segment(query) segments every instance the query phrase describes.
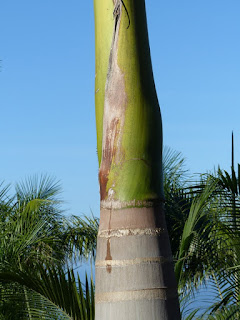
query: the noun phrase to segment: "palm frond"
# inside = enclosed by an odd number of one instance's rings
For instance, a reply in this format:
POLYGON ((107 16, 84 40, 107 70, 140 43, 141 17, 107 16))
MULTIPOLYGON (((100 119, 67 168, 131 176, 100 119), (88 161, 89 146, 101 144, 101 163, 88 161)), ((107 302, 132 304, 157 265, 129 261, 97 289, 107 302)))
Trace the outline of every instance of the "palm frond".
POLYGON ((42 319, 43 315, 47 319, 51 319, 52 314, 58 315, 58 319, 70 319, 83 320, 87 319, 92 320, 94 319, 94 290, 93 281, 89 284, 86 276, 85 290, 78 275, 76 281, 76 277, 72 270, 68 269, 65 271, 61 268, 53 266, 46 268, 39 264, 38 269, 39 273, 32 275, 31 271, 24 268, 24 271, 16 270, 0 272, 0 280, 3 285, 6 283, 14 284, 18 284, 27 288, 28 292, 28 301, 28 308, 25 308, 25 314, 30 312, 34 319, 42 319))
POLYGON ((209 204, 208 200, 212 195, 216 187, 216 180, 209 179, 203 191, 200 195, 196 197, 192 203, 186 223, 185 223, 180 243, 178 255, 178 260, 175 265, 175 272, 177 280, 179 284, 185 284, 186 277, 189 277, 187 270, 191 271, 191 276, 189 279, 193 280, 192 275, 196 278, 200 279, 197 271, 196 266, 193 272, 192 268, 196 261, 191 264, 191 268, 188 268, 190 262, 197 255, 201 255, 203 249, 200 245, 199 241, 200 229, 202 234, 201 243, 202 245, 204 241, 203 236, 208 238, 209 229, 205 228, 205 234, 203 231, 204 219, 206 222, 206 210, 209 204), (181 279, 185 273, 184 280, 181 279))
POLYGON ((38 175, 37 175, 29 177, 23 181, 19 183, 17 183, 15 188, 18 201, 25 202, 29 202, 30 200, 37 199, 48 200, 53 201, 57 201, 57 198, 61 192, 61 188, 59 183, 56 179, 45 174, 46 175, 41 175, 39 179, 38 175))
POLYGON ((185 159, 180 152, 175 151, 166 146, 163 149, 163 171, 165 191, 168 192, 168 191, 167 187, 170 185, 176 187, 182 187, 188 176, 188 170, 185 169, 185 159))
POLYGON ((99 219, 95 217, 86 217, 88 216, 80 217, 76 216, 72 216, 65 220, 65 229, 63 235, 65 243, 68 245, 70 252, 69 250, 70 255, 74 257, 75 262, 81 261, 83 258, 87 260, 92 257, 95 257, 97 235, 99 223, 99 219))

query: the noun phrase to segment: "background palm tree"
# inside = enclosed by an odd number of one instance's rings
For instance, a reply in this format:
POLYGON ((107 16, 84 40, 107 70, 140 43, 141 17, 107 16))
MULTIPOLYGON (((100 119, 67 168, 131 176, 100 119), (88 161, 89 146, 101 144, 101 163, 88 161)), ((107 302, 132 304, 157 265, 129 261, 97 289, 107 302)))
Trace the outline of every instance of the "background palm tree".
POLYGON ((239 315, 239 249, 240 199, 239 194, 240 168, 238 164, 238 175, 232 165, 231 174, 219 168, 214 174, 203 174, 193 180, 185 169, 184 160, 180 153, 165 148, 163 153, 164 183, 166 217, 175 263, 175 272, 177 279, 182 308, 182 318, 187 319, 237 319, 239 315), (203 288, 206 288, 205 294, 211 298, 202 302, 201 308, 196 308, 194 301, 201 301, 203 288))
POLYGON ((84 219, 74 216, 67 218, 63 216, 60 207, 61 202, 59 198, 60 188, 56 181, 46 176, 40 178, 34 177, 16 186, 16 194, 12 197, 8 197, 9 187, 2 187, 0 194, 0 290, 1 299, 0 311, 4 319, 27 319, 87 319, 94 319, 94 306, 93 283, 86 280, 84 289, 77 273, 72 271, 73 264, 82 259, 86 259, 95 255, 96 237, 98 222, 96 218, 88 218, 84 219))
POLYGON ((239 316, 239 288, 240 242, 239 233, 240 222, 239 174, 237 178, 233 169, 232 172, 232 177, 225 171, 220 170, 215 174, 208 174, 204 176, 200 185, 190 189, 189 193, 194 196, 182 234, 179 247, 177 254, 177 261, 175 265, 175 271, 178 282, 178 286, 180 293, 191 301, 198 298, 199 288, 207 284, 207 289, 214 303, 209 305, 208 309, 197 319, 237 319, 239 316))

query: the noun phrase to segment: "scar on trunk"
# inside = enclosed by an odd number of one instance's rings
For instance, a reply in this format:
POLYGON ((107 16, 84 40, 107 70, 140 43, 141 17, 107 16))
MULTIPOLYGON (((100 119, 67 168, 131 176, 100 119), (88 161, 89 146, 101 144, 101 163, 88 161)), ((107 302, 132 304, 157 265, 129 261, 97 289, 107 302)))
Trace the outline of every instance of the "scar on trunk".
MULTIPOLYGON (((108 239, 107 242, 107 252, 105 260, 112 260, 110 245, 110 239, 108 239)), ((107 264, 106 268, 108 273, 111 273, 112 268, 110 264, 109 265, 107 264)))

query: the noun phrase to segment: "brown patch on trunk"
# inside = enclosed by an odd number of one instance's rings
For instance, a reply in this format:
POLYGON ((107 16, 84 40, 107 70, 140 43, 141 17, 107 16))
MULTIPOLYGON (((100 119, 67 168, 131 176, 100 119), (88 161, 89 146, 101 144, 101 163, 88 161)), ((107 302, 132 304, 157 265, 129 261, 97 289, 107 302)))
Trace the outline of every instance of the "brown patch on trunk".
POLYGON ((136 228, 140 229, 153 228, 159 228, 166 229, 166 225, 164 211, 164 207, 163 203, 158 205, 154 206, 146 208, 147 207, 138 208, 112 209, 106 209, 101 208, 100 219, 99 231, 103 231, 113 229, 113 230, 117 229, 132 229, 136 228), (111 216, 111 226, 109 226, 109 220, 111 216))
POLYGON ((107 188, 108 176, 112 162, 112 161, 116 154, 116 146, 118 138, 119 132, 118 127, 119 129, 119 119, 114 118, 111 122, 109 126, 108 131, 106 136, 105 145, 103 149, 102 159, 101 166, 99 171, 100 193, 101 199, 105 199, 107 196, 107 188))
MULTIPOLYGON (((112 260, 110 245, 110 239, 108 239, 107 242, 107 252, 105 260, 112 260)), ((108 273, 111 273, 112 267, 109 263, 109 265, 107 264, 106 268, 108 273)))
POLYGON ((113 34, 111 50, 109 58, 109 63, 105 91, 104 111, 103 120, 102 158, 99 173, 100 192, 101 200, 107 199, 113 197, 108 194, 108 190, 111 188, 115 189, 113 180, 108 187, 109 174, 113 162, 117 165, 121 164, 124 157, 123 151, 121 147, 121 143, 123 131, 127 101, 124 76, 118 65, 118 39, 121 16, 121 8, 122 6, 120 1, 114 1, 115 5, 120 4, 120 11, 115 18, 115 26, 113 34))

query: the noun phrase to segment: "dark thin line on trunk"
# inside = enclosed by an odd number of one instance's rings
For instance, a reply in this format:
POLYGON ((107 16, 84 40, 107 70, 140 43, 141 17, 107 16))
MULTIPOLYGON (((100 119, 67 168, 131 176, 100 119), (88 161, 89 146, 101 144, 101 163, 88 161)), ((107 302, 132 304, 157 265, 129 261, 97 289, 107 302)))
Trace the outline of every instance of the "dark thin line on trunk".
POLYGON ((117 0, 115 4, 114 10, 113 12, 113 16, 114 16, 116 20, 115 21, 115 29, 116 31, 116 27, 120 14, 120 5, 121 3, 124 8, 126 13, 126 14, 128 18, 128 25, 126 29, 128 29, 130 26, 130 16, 126 6, 123 0, 117 0))

